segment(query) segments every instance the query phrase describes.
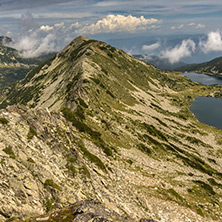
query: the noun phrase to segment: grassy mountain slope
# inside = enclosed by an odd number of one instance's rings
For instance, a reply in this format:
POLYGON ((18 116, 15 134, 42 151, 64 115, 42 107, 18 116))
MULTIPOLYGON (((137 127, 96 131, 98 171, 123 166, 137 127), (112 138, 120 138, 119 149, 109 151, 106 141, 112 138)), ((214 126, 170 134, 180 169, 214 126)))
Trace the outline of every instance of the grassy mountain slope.
POLYGON ((221 131, 198 122, 189 110, 189 102, 197 95, 206 96, 222 89, 218 86, 204 86, 200 84, 191 82, 184 77, 171 72, 167 73, 132 57, 122 51, 104 43, 92 40, 85 37, 78 37, 54 57, 33 70, 1 99, 0 122, 0 173, 2 180, 1 186, 2 190, 0 201, 2 219, 12 215, 21 216, 39 215, 56 208, 63 207, 82 199, 98 199, 109 209, 115 211, 121 215, 127 215, 138 221, 142 218, 151 218, 157 221, 221 221, 222 197, 222 151, 221 146, 222 142, 221 131))
POLYGON ((193 64, 182 66, 176 69, 176 70, 181 71, 193 71, 202 73, 211 74, 215 75, 222 76, 222 57, 218 57, 208 62, 206 62, 198 64, 193 64))

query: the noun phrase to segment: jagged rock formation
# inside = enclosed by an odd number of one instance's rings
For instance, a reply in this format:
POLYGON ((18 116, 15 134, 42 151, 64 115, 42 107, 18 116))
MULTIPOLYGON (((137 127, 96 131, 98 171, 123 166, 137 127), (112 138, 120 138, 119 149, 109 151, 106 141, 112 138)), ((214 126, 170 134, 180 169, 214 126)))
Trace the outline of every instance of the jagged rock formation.
POLYGON ((89 199, 96 199, 102 202, 104 206, 122 216, 127 216, 138 221, 142 218, 152 219, 156 221, 221 221, 222 195, 222 182, 221 165, 222 161, 221 136, 221 130, 199 123, 188 109, 190 100, 195 96, 200 95, 205 96, 215 91, 216 86, 205 86, 192 82, 177 74, 163 72, 153 67, 128 55, 121 50, 112 47, 104 43, 89 39, 81 36, 74 40, 63 50, 39 67, 29 72, 25 79, 19 82, 1 99, 0 122, 0 192, 0 214, 3 219, 13 216, 22 217, 38 216, 54 209, 64 207, 77 201, 89 199))
MULTIPOLYGON (((80 201, 76 203, 72 204, 67 207, 62 209, 63 210, 57 210, 49 214, 44 215, 37 217, 29 218, 28 221, 31 222, 36 222, 40 221, 44 222, 57 221, 64 221, 81 222, 85 221, 100 222, 116 221, 129 222, 136 222, 134 219, 127 216, 123 217, 121 216, 117 213, 106 208, 98 201, 91 200, 87 200, 85 201, 80 201)), ((154 222, 154 220, 150 219, 145 219, 143 218, 138 221, 141 222, 154 222)), ((25 222, 25 220, 15 219, 12 221, 17 222, 25 222)))

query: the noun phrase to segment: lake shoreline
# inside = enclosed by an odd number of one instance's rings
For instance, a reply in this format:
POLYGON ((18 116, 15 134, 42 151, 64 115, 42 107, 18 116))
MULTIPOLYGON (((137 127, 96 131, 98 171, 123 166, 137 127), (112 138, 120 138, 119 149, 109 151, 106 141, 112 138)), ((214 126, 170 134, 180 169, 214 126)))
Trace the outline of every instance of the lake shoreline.
MULTIPOLYGON (((194 115, 197 120, 203 123, 216 128, 218 129, 222 129, 222 120, 221 116, 222 110, 222 100, 221 96, 215 96, 215 93, 211 95, 195 97, 193 101, 190 101, 190 105, 189 109, 194 115)), ((191 72, 192 73, 181 73, 181 75, 185 76, 194 82, 196 82, 209 86, 217 85, 222 87, 222 77, 199 73, 195 73, 191 72)))

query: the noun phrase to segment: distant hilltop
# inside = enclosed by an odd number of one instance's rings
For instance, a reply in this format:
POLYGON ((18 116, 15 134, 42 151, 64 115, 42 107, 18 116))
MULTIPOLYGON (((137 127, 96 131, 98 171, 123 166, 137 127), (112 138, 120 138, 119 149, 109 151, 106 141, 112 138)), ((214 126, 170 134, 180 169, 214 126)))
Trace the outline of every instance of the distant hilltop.
POLYGON ((4 36, 0 36, 0 45, 4 45, 12 42, 12 39, 8 37, 4 36))

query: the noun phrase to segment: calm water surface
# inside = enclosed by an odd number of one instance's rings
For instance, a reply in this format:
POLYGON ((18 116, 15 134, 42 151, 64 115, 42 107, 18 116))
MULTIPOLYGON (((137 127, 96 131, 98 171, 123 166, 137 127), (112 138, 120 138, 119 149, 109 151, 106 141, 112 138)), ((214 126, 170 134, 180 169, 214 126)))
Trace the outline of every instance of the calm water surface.
POLYGON ((201 83, 205 85, 213 85, 215 84, 222 85, 222 78, 208 75, 197 73, 184 73, 181 75, 183 75, 187 77, 192 80, 192 81, 201 83))
MULTIPOLYGON (((191 105, 190 109, 194 114, 199 121, 208 125, 210 125, 220 129, 222 129, 222 98, 204 97, 197 97, 194 99, 196 100, 191 102, 192 107, 191 105)), ((181 75, 183 75, 191 79, 191 80, 195 82, 199 82, 205 85, 211 85, 215 84, 222 85, 222 78, 212 76, 203 74, 193 73, 185 73, 181 75)))
POLYGON ((191 112, 193 112, 198 120, 203 123, 213 126, 217 128, 222 129, 222 98, 204 97, 196 97, 194 102, 193 100, 191 103, 192 106, 190 108, 191 112))

